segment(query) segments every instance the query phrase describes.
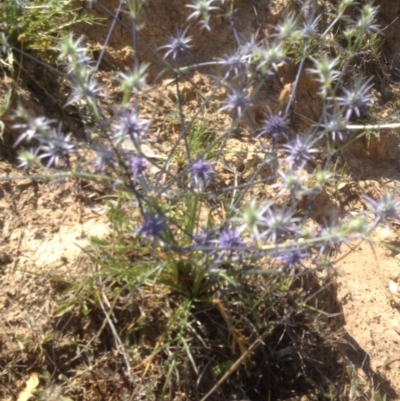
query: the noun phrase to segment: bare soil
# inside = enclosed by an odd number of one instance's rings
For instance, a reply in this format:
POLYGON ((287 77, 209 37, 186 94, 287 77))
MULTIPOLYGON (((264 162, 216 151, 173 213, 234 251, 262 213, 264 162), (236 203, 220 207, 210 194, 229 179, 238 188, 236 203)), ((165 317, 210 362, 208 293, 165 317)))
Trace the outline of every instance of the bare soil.
MULTIPOLYGON (((80 249, 87 247, 91 236, 103 237, 108 231, 107 209, 99 191, 86 183, 79 182, 20 179, 0 183, 1 236, 0 251, 0 399, 15 400, 36 367, 40 365, 40 352, 33 354, 30 344, 43 343, 60 322, 53 318, 61 296, 60 289, 49 276, 71 280, 86 273, 87 259, 80 249)), ((387 400, 400 400, 400 296, 394 289, 394 283, 400 283, 400 252, 399 227, 393 225, 390 232, 380 229, 372 243, 354 244, 354 249, 343 249, 335 265, 338 275, 338 299, 343 310, 345 338, 350 346, 345 349, 349 360, 365 374, 365 379, 387 392, 387 400), (381 377, 380 384, 373 380, 374 375, 381 377), (384 247, 383 242, 392 245, 391 249, 384 247)), ((360 140, 342 152, 341 159, 347 165, 342 188, 329 190, 319 199, 317 219, 367 209, 362 196, 367 195, 377 199, 384 191, 400 190, 399 133, 383 131, 369 141, 360 140)), ((149 140, 153 150, 161 158, 180 133, 174 122, 175 99, 162 63, 142 44, 139 49, 141 61, 151 63, 149 81, 154 86, 143 100, 143 110, 153 121, 158 135, 149 140), (166 115, 171 120, 167 130, 164 122, 166 115), (157 103, 156 114, 152 106, 157 103)), ((377 78, 375 97, 377 109, 376 121, 388 120, 400 98, 400 90, 396 68, 400 66, 398 38, 400 34, 399 6, 382 0, 379 19, 382 25, 387 28, 383 52, 390 64, 377 78)), ((150 0, 144 10, 140 33, 141 38, 155 49, 161 48, 177 28, 184 28, 190 10, 183 7, 185 0, 150 0)), ((73 107, 61 112, 65 92, 54 100, 54 92, 41 85, 39 79, 34 86, 27 78, 19 84, 13 107, 20 101, 33 116, 45 115, 60 118, 68 129, 83 137, 80 111, 73 107)), ((127 71, 133 62, 132 37, 123 26, 116 24, 98 78, 106 86, 109 97, 103 100, 110 114, 119 100, 116 81, 111 78, 114 73, 127 71)), ((289 8, 284 0, 242 0, 235 3, 241 16, 234 19, 241 36, 247 38, 258 29, 265 36, 269 35, 270 24, 275 23, 289 8)), ((229 53, 234 47, 229 21, 217 14, 212 18, 211 33, 201 31, 194 22, 188 32, 193 38, 194 61, 200 63, 229 53)), ((320 106, 314 82, 304 75, 295 104, 293 129, 303 129, 320 114, 320 106)), ((248 127, 243 127, 243 137, 233 141, 226 159, 240 171, 240 179, 246 181, 257 162, 259 150, 249 134, 248 127)), ((12 128, 12 108, 2 119, 7 127, 1 151, 0 177, 18 177, 23 174, 16 166, 15 152, 12 146, 17 134, 12 128)), ((206 70, 188 76, 195 85, 183 84, 186 95, 185 111, 191 113, 198 109, 201 99, 212 93, 214 85, 206 70)), ((82 10, 107 18, 105 23, 91 27, 78 27, 77 34, 84 33, 96 56, 102 47, 112 20, 100 6, 82 10)), ((253 111, 255 118, 261 117, 266 105, 276 110, 282 88, 272 80, 260 93, 253 111)), ((296 67, 290 64, 282 73, 282 84, 293 82, 296 67)), ((10 82, 4 73, 0 78, 0 96, 4 95, 10 82)), ((220 180, 233 183, 234 175, 221 167, 220 180)), ((218 109, 224 94, 222 90, 214 96, 211 108, 218 109)), ((108 0, 101 3, 113 13, 118 5, 118 0, 108 0)), ((254 195, 259 197, 268 193, 268 188, 262 188, 254 195)), ((130 25, 128 17, 122 13, 121 20, 130 25)), ((221 126, 230 123, 228 119, 220 121, 221 126)), ((34 66, 38 76, 43 70, 34 66)))

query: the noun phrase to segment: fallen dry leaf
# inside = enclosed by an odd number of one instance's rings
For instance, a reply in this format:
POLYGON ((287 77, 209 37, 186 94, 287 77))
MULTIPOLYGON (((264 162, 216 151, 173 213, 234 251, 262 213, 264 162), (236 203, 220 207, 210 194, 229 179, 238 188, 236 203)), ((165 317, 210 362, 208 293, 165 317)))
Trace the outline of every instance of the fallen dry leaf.
POLYGON ((37 374, 36 373, 32 373, 30 377, 26 383, 26 387, 25 388, 19 395, 17 401, 28 401, 33 395, 33 393, 37 387, 39 383, 39 378, 37 374))

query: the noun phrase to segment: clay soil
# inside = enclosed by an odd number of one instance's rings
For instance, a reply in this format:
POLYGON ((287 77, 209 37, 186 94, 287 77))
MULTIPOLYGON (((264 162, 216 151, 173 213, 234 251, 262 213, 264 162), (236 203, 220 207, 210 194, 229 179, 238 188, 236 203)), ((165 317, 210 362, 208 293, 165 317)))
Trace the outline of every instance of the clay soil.
MULTIPOLYGON (((19 178, 25 173, 18 169, 15 150, 12 145, 18 133, 13 127, 12 109, 19 101, 34 116, 44 115, 62 120, 65 127, 80 139, 85 138, 80 111, 75 106, 63 111, 64 92, 60 84, 60 95, 44 86, 40 77, 44 70, 29 63, 31 74, 22 74, 11 109, 2 117, 6 130, 0 153, 0 177, 17 177, 14 181, 0 181, 1 240, 0 247, 0 400, 16 400, 32 373, 32 366, 38 366, 47 348, 32 350, 31 344, 45 344, 48 337, 57 335, 66 323, 53 317, 63 291, 62 281, 85 275, 88 263, 82 248, 87 247, 91 236, 104 237, 108 231, 107 207, 102 197, 107 194, 87 182, 19 178)), ((343 248, 335 264, 338 286, 337 298, 342 308, 350 362, 365 374, 365 381, 375 375, 380 377, 381 389, 387 391, 387 400, 400 400, 400 298, 395 289, 400 280, 400 227, 394 224, 389 229, 379 229, 372 243, 354 244, 343 248)), ((362 195, 377 199, 382 193, 400 189, 400 133, 382 131, 367 144, 361 141, 348 148, 341 157, 347 168, 341 188, 327 192, 319 201, 317 219, 363 210, 367 207, 362 195)), ((377 78, 374 97, 377 108, 376 121, 397 121, 396 108, 400 101, 400 82, 395 75, 399 60, 400 30, 399 5, 381 1, 380 24, 387 28, 380 73, 377 78), (384 65, 384 59, 389 61, 390 67, 384 65)), ((143 102, 144 113, 151 117, 158 136, 149 141, 155 157, 163 157, 179 133, 174 122, 175 97, 168 84, 168 73, 163 73, 163 65, 141 44, 142 61, 151 63, 148 80, 152 86, 143 102), (166 131, 165 116, 171 120, 166 131), (156 114, 153 109, 155 103, 159 105, 156 114)), ((177 28, 183 28, 189 11, 182 7, 183 0, 149 0, 143 14, 141 39, 157 50, 177 28)), ((106 89, 108 97, 102 100, 102 105, 111 115, 115 104, 120 100, 114 75, 128 70, 134 58, 131 33, 117 23, 97 78, 106 89)), ((238 31, 245 39, 258 29, 268 34, 269 26, 279 20, 289 6, 285 1, 243 0, 235 3, 241 16, 236 19, 238 31)), ((234 47, 229 21, 217 15, 212 18, 212 33, 200 31, 194 23, 188 32, 193 38, 193 52, 198 63, 228 54, 234 47)), ((301 81, 295 107, 294 128, 305 128, 308 121, 316 120, 320 109, 314 83, 306 77, 301 81)), ((245 181, 258 157, 258 150, 243 126, 243 137, 233 142, 229 161, 242 173, 240 179, 245 181)), ((185 95, 185 110, 190 114, 213 90, 213 83, 206 69, 189 76, 196 86, 182 84, 185 95)), ((83 8, 82 12, 92 13, 105 19, 102 25, 76 28, 76 34, 85 34, 87 42, 92 46, 94 56, 98 55, 112 21, 102 7, 97 6, 92 10, 83 8)), ((281 88, 272 80, 270 86, 261 91, 253 112, 256 119, 262 114, 265 104, 276 107, 281 88)), ((11 79, 0 71, 0 97, 5 95, 11 79)), ((292 83, 296 68, 289 66, 282 73, 283 84, 292 83)), ((119 1, 108 0, 101 3, 111 12, 115 11, 119 1)), ((220 106, 225 93, 216 93, 213 102, 214 111, 220 106)), ((221 178, 225 183, 233 181, 233 174, 221 169, 221 178)), ((122 14, 122 22, 129 24, 128 17, 122 14)), ((332 6, 331 2, 321 3, 321 7, 332 6)), ((222 118, 221 125, 230 123, 222 118)))

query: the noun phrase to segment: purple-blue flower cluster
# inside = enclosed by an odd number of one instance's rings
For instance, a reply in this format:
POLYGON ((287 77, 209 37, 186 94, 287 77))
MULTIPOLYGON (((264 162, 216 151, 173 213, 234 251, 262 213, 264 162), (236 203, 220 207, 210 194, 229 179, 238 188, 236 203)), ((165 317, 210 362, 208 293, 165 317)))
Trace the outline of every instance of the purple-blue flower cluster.
MULTIPOLYGON (((30 116, 21 110, 16 116, 23 120, 14 126, 21 133, 14 145, 20 147, 30 142, 30 148, 22 150, 19 159, 21 168, 43 168, 107 182, 133 200, 135 207, 128 219, 136 224, 130 231, 136 237, 188 259, 196 258, 199 265, 211 268, 226 261, 238 263, 246 258, 264 258, 277 261, 292 271, 342 245, 355 237, 364 238, 368 232, 364 224, 345 224, 343 218, 312 221, 316 200, 336 178, 331 162, 340 152, 340 147, 350 135, 351 121, 370 116, 369 110, 373 105, 373 79, 361 75, 357 60, 368 44, 368 38, 379 30, 376 20, 377 9, 368 3, 360 8, 359 17, 352 20, 339 13, 328 22, 312 8, 310 1, 299 1, 299 10, 285 16, 266 34, 261 31, 243 34, 237 28, 238 14, 232 11, 226 15, 231 28, 232 48, 210 60, 195 65, 197 44, 188 33, 193 27, 176 26, 175 33, 157 51, 159 62, 173 78, 168 84, 171 90, 176 90, 176 96, 169 96, 169 101, 174 100, 173 130, 157 113, 149 113, 143 105, 149 100, 146 76, 153 66, 141 62, 135 21, 133 32, 135 61, 128 72, 122 72, 116 80, 121 86, 121 102, 111 111, 102 103, 106 97, 98 82, 97 69, 83 38, 64 37, 60 42, 59 61, 69 82, 70 90, 65 105, 85 105, 93 116, 94 127, 84 127, 93 139, 88 143, 80 142, 75 136, 51 119, 30 116), (209 98, 197 97, 198 110, 188 109, 182 87, 188 82, 197 90, 190 74, 203 68, 215 83, 215 90, 209 98), (303 77, 313 79, 318 88, 313 95, 320 108, 320 116, 305 116, 298 112, 303 77), (202 115, 217 127, 215 138, 211 142, 197 129, 202 115), (339 35, 342 30, 342 47, 348 38, 347 48, 331 46, 325 39, 331 32, 339 35), (262 105, 264 119, 254 118, 259 95, 266 87, 269 92, 262 105), (289 99, 282 100, 274 87, 279 87, 283 92, 291 86, 289 99), (250 147, 254 157, 249 161, 250 147), (292 71, 283 76, 284 69, 292 71)), ((188 21, 197 20, 207 36, 219 16, 230 8, 221 0, 194 0, 187 3, 188 21)), ((399 220, 400 202, 394 193, 379 200, 364 197, 370 208, 363 216, 372 216, 369 228, 399 220)), ((6 33, 1 33, 0 44, 3 54, 9 49, 6 33)), ((136 18, 144 1, 130 13, 136 18)))

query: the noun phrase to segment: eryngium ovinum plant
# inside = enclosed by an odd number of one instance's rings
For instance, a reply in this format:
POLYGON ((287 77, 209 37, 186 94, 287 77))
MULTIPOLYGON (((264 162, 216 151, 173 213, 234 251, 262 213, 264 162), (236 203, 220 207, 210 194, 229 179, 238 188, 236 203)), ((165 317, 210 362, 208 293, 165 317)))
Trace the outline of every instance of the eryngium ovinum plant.
MULTIPOLYGON (((302 1, 273 28, 273 33, 261 40, 259 31, 247 38, 236 30, 234 2, 227 0, 195 0, 186 4, 190 11, 188 24, 199 23, 202 30, 212 30, 212 14, 225 12, 230 22, 235 49, 220 58, 201 64, 189 63, 194 56, 188 29, 176 30, 162 48, 153 49, 174 79, 180 134, 168 153, 159 158, 148 157, 149 140, 156 135, 152 122, 142 114, 141 97, 149 88, 146 79, 147 64, 140 64, 138 56, 138 26, 144 0, 129 0, 120 4, 132 17, 132 34, 135 59, 130 72, 118 76, 121 86, 121 103, 112 117, 106 118, 100 99, 108 95, 96 80, 97 65, 91 58, 82 37, 65 36, 59 43, 59 61, 70 81, 71 93, 65 105, 85 102, 95 122, 91 137, 85 143, 74 139, 74 133, 65 133, 61 124, 43 117, 32 118, 20 109, 18 115, 26 120, 17 127, 24 130, 16 143, 20 146, 32 142, 19 153, 20 167, 26 169, 43 169, 53 177, 78 178, 96 181, 107 185, 119 196, 109 204, 113 228, 110 242, 102 244, 118 268, 107 271, 108 277, 117 277, 120 291, 132 291, 147 281, 162 285, 190 300, 212 300, 225 281, 245 274, 300 274, 304 269, 324 265, 331 250, 340 251, 342 244, 367 239, 378 225, 399 217, 400 204, 393 193, 378 200, 364 197, 371 207, 358 215, 322 219, 317 222, 310 218, 316 196, 337 180, 332 163, 341 147, 352 137, 351 124, 361 118, 367 118, 372 105, 372 80, 360 74, 357 68, 360 59, 380 33, 375 20, 377 9, 369 4, 357 8, 353 0, 341 0, 335 17, 317 14, 314 0, 302 1), (194 149, 192 132, 213 100, 213 95, 204 99, 197 113, 188 116, 184 111, 181 82, 190 79, 190 72, 214 68, 215 93, 223 87, 227 94, 222 106, 214 112, 213 121, 229 118, 229 127, 194 149), (233 139, 241 136, 245 125, 263 157, 246 182, 225 185, 219 177, 225 153, 233 139), (256 124, 250 111, 257 92, 272 75, 279 77, 279 67, 285 63, 297 63, 297 73, 290 96, 278 112, 267 111, 261 125, 256 124), (319 84, 319 95, 323 105, 320 119, 305 132, 295 132, 290 123, 292 108, 300 77, 307 74, 319 84), (253 189, 261 185, 271 187, 265 196, 252 197, 253 189), (175 161, 184 152, 178 169, 175 161), (351 18, 346 14, 350 6, 352 11, 351 18)), ((10 50, 4 34, 1 45, 4 53, 10 50)))

